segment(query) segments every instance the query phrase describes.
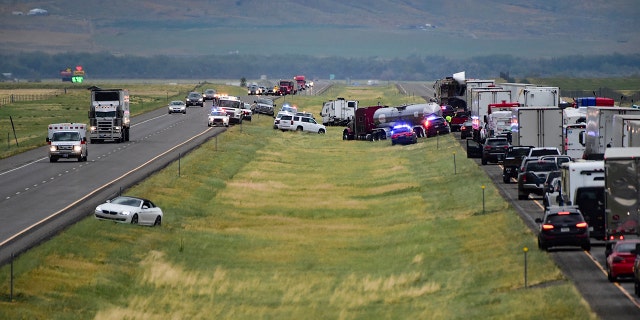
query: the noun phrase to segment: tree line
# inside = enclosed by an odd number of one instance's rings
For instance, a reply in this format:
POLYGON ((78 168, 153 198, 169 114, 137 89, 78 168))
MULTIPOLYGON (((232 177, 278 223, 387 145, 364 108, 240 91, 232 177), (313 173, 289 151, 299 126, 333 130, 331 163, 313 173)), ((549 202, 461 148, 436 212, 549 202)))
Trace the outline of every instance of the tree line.
POLYGON ((87 78, 106 79, 236 79, 243 78, 256 79, 265 74, 271 79, 288 78, 301 74, 311 78, 327 79, 332 75, 337 79, 373 79, 389 81, 419 81, 439 79, 464 70, 469 78, 494 78, 504 73, 514 78, 568 77, 581 78, 632 77, 640 76, 640 54, 623 55, 619 54, 586 56, 579 55, 551 58, 525 58, 508 55, 497 55, 481 56, 468 59, 452 59, 442 56, 423 56, 413 55, 402 58, 386 59, 375 57, 316 57, 301 55, 283 55, 269 56, 236 54, 181 57, 160 55, 148 57, 125 55, 114 55, 108 52, 94 53, 73 52, 53 54, 41 52, 29 52, 12 54, 0 54, 0 73, 6 74, 10 73, 13 78, 31 80, 58 78, 61 70, 79 65, 83 66, 87 78))

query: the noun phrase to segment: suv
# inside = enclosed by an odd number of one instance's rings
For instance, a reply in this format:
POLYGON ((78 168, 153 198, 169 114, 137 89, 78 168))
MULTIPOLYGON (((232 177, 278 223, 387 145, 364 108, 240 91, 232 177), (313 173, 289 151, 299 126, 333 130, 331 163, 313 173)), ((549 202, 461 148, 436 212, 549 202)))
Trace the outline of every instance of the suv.
POLYGON ((487 138, 482 148, 482 158, 481 162, 484 166, 489 162, 499 162, 503 160, 506 152, 510 145, 506 138, 487 138))
POLYGON ((255 84, 252 84, 247 87, 248 89, 248 95, 257 95, 261 94, 259 86, 255 84))
POLYGON ((261 98, 254 101, 253 109, 255 113, 257 113, 264 114, 273 116, 274 114, 274 103, 272 100, 268 99, 261 98))
POLYGON ((429 116, 425 122, 425 126, 426 136, 427 137, 435 136, 439 134, 446 134, 451 132, 449 125, 444 118, 440 116, 433 115, 429 116))
POLYGON ((510 146, 507 151, 503 160, 503 175, 502 173, 504 183, 510 183, 511 178, 517 178, 518 173, 518 169, 522 162, 523 158, 529 154, 529 150, 534 147, 530 146, 510 146))
POLYGON ((531 192, 540 196, 544 196, 544 191, 543 187, 547 176, 550 172, 559 170, 557 165, 554 161, 546 160, 539 160, 532 158, 525 158, 523 161, 523 166, 519 169, 521 170, 518 175, 518 200, 526 200, 531 192), (528 159, 535 159, 531 161, 525 161, 528 159))
POLYGON ((216 95, 216 90, 212 89, 207 89, 203 92, 202 97, 203 95, 203 100, 214 100, 214 99, 216 95))
POLYGON ((586 251, 590 251, 591 247, 589 236, 589 228, 580 211, 577 206, 551 206, 545 212, 544 217, 535 219, 540 225, 538 236, 538 247, 542 250, 547 250, 551 247, 558 246, 579 246, 586 251))
POLYGON ((280 121, 277 126, 279 130, 285 131, 289 130, 302 131, 312 132, 322 134, 326 133, 326 127, 323 125, 316 122, 313 118, 314 117, 296 115, 286 114, 280 118, 280 121))
POLYGON ((185 103, 187 107, 192 106, 198 106, 203 107, 203 97, 200 93, 196 92, 190 92, 185 99, 185 103))
POLYGON ((547 155, 561 155, 560 150, 559 152, 558 148, 552 147, 535 147, 533 148, 532 148, 527 156, 528 157, 539 157, 547 155))

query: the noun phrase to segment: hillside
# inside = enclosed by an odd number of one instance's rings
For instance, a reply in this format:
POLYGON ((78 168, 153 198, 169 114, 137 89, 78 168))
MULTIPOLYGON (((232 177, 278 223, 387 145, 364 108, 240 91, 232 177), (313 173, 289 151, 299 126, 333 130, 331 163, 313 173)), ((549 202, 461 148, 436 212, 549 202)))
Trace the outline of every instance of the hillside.
POLYGON ((236 53, 268 55, 290 53, 319 56, 363 56, 402 57, 410 55, 444 55, 456 57, 502 53, 533 57, 567 55, 578 51, 582 54, 638 53, 638 10, 635 0, 602 1, 582 1, 578 0, 556 1, 496 0, 483 1, 463 0, 451 2, 409 0, 351 1, 320 0, 310 3, 286 0, 268 2, 255 0, 211 1, 186 0, 182 1, 159 0, 155 1, 115 0, 107 3, 95 0, 39 1, 5 1, 0 5, 0 50, 5 52, 40 51, 51 53, 72 51, 89 52, 104 52, 147 56, 161 54, 183 56, 236 53), (32 8, 44 8, 49 14, 45 16, 30 16, 25 14, 32 8))

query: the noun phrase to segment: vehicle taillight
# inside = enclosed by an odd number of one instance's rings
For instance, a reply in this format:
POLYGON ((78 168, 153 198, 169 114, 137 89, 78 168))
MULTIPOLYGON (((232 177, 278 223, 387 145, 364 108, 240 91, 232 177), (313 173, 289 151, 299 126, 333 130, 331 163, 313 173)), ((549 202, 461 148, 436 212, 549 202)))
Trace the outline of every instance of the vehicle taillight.
POLYGON ((543 224, 542 227, 543 230, 550 230, 554 229, 554 226, 550 224, 543 224))
POLYGON ((488 146, 488 145, 483 148, 486 150, 490 150, 491 148, 491 146, 488 146))
POLYGON ((581 223, 577 223, 576 226, 578 228, 587 228, 588 226, 589 225, 585 222, 579 222, 581 223))

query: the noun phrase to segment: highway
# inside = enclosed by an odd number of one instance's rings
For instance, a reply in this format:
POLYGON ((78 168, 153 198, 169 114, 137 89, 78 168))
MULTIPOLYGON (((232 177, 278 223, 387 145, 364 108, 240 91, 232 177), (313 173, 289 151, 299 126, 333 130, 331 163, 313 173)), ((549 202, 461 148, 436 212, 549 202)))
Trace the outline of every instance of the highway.
POLYGON ((206 121, 207 107, 189 107, 186 114, 167 114, 165 107, 132 119, 131 137, 129 142, 92 144, 88 144, 88 162, 78 162, 74 159, 62 159, 55 163, 49 163, 46 146, 0 161, 0 263, 6 263, 12 254, 16 256, 36 243, 48 238, 57 233, 60 229, 90 214, 96 206, 170 163, 207 140, 225 131, 222 127, 207 127, 206 121))
MULTIPOLYGON (((592 240, 592 248, 590 252, 583 251, 579 248, 553 249, 548 253, 561 270, 566 278, 573 282, 583 297, 600 319, 640 319, 640 299, 634 295, 633 279, 611 283, 607 278, 605 268, 604 242, 592 240)), ((518 213, 524 223, 532 230, 533 234, 537 234, 538 226, 534 219, 543 217, 543 209, 542 198, 531 198, 527 200, 517 200, 517 185, 513 179, 511 184, 505 184, 502 180, 502 166, 494 164, 482 165, 480 159, 475 159, 476 163, 491 179, 505 200, 507 200, 518 213)), ((400 83, 396 86, 403 94, 420 96, 426 99, 433 97, 433 82, 425 83, 410 82, 412 83, 400 83)), ((466 148, 465 140, 460 140, 462 147, 466 148)), ((453 133, 459 139, 459 133, 453 133)), ((539 248, 528 248, 533 251, 539 248)))
MULTIPOLYGON (((91 214, 95 206, 114 196, 154 172, 161 169, 206 141, 225 131, 225 128, 209 128, 206 124, 207 107, 189 107, 186 114, 167 114, 163 108, 132 118, 131 141, 122 143, 89 144, 88 162, 61 160, 56 163, 49 163, 45 146, 0 161, 0 264, 8 263, 12 255, 18 255, 34 245, 55 235, 63 228, 91 214)), ((582 295, 600 319, 640 319, 640 299, 633 296, 633 281, 609 282, 604 271, 604 246, 594 240, 591 252, 575 249, 552 250, 549 254, 562 271, 566 278, 574 283, 582 295)), ((512 205, 524 222, 536 234, 538 225, 533 220, 542 216, 542 199, 518 200, 516 183, 506 184, 502 182, 502 167, 495 164, 481 165, 478 158, 477 165, 490 177, 502 196, 512 205)), ((429 98, 433 96, 432 83, 412 83, 398 83, 398 90, 402 93, 429 98)), ((316 83, 315 92, 322 92, 328 84, 320 85, 316 83)), ((241 97, 244 101, 252 102, 254 97, 241 97)), ((310 89, 306 94, 314 94, 310 89)), ((247 121, 242 125, 252 125, 247 121)))

